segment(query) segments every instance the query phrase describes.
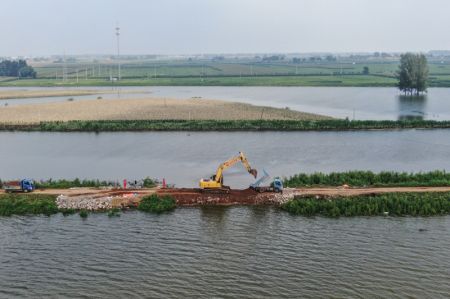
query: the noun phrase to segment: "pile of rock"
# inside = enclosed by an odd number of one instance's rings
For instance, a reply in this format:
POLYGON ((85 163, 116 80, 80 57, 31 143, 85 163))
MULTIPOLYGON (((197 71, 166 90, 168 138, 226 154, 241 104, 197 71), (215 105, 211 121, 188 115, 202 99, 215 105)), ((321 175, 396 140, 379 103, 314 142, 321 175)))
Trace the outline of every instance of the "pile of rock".
POLYGON ((275 193, 271 195, 273 195, 269 200, 269 202, 281 205, 289 201, 294 199, 295 196, 300 195, 300 193, 298 190, 287 188, 285 188, 282 193, 275 193))
POLYGON ((113 197, 109 196, 105 197, 100 197, 78 196, 69 196, 61 195, 56 198, 56 203, 59 209, 74 209, 79 210, 83 209, 88 210, 99 210, 110 209, 114 206, 112 206, 113 197))

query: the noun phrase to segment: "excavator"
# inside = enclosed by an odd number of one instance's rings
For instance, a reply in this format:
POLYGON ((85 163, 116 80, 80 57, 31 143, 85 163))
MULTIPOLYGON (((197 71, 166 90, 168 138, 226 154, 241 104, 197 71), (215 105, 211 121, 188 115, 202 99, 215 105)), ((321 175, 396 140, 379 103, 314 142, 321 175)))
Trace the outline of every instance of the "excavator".
POLYGON ((217 169, 216 174, 209 179, 200 179, 199 186, 202 191, 217 192, 229 192, 229 187, 223 185, 223 171, 240 161, 244 165, 248 172, 256 178, 257 176, 257 170, 252 168, 244 154, 245 153, 240 152, 237 156, 233 157, 219 165, 217 169))

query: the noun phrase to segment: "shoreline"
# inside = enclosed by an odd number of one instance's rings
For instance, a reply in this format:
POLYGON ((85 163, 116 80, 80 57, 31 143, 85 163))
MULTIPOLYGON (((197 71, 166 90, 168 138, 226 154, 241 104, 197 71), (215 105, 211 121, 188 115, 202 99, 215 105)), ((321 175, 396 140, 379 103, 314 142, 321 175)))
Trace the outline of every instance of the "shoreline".
POLYGON ((142 119, 140 120, 81 120, 59 121, 45 121, 37 123, 22 123, 0 122, 0 131, 47 132, 142 132, 165 131, 219 132, 272 131, 276 132, 311 131, 388 131, 418 129, 428 130, 437 129, 450 129, 450 121, 416 120, 384 120, 380 121, 376 120, 344 120, 340 119, 318 120, 257 120, 253 119, 247 120, 218 120, 210 119, 198 120, 170 119, 160 120, 156 119, 148 120, 142 119))

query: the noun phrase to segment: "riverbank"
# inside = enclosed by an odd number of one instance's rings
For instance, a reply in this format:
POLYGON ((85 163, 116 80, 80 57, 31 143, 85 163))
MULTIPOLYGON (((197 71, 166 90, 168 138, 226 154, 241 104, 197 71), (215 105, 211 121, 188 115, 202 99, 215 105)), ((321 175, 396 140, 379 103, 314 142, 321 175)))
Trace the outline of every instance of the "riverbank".
POLYGON ((86 217, 89 212, 108 212, 108 216, 116 216, 121 209, 137 209, 145 212, 160 213, 173 210, 177 207, 190 206, 270 205, 276 206, 295 215, 335 217, 344 216, 421 216, 444 215, 450 214, 450 187, 419 187, 399 188, 369 188, 345 189, 339 188, 303 189, 287 189, 282 193, 259 193, 250 189, 242 190, 231 190, 227 193, 209 193, 201 192, 195 189, 159 189, 125 190, 113 189, 107 190, 91 189, 65 190, 61 189, 48 192, 40 190, 33 194, 0 194, 0 216, 23 215, 37 215, 41 214, 49 216, 60 212, 67 215, 79 212, 81 217, 86 217))
POLYGON ((426 129, 446 129, 450 128, 450 121, 414 120, 383 121, 369 120, 340 120, 336 119, 304 120, 278 120, 274 119, 270 120, 266 119, 230 120, 211 119, 197 120, 174 119, 160 120, 87 120, 59 121, 23 122, 0 122, 0 131, 31 131, 54 132, 115 132, 138 131, 255 131, 336 131, 379 130, 426 129))

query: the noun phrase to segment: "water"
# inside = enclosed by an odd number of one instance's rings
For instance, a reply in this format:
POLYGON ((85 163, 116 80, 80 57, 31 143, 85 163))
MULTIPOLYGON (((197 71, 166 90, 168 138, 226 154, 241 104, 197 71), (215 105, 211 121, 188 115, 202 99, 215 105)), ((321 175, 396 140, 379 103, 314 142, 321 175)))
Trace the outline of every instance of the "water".
MULTIPOLYGON (((108 87, 87 87, 82 89, 105 91, 103 98, 107 99, 154 97, 165 98, 188 99, 194 97, 232 101, 236 101, 259 105, 271 106, 281 108, 289 107, 290 109, 326 115, 339 118, 380 120, 385 119, 394 120, 408 118, 414 118, 436 120, 450 120, 450 88, 430 88, 426 96, 417 98, 401 97, 398 90, 394 88, 354 87, 126 87, 115 89, 108 87), (136 94, 124 94, 121 90, 140 91, 136 94)), ((67 101, 68 97, 49 97, 45 98, 5 100, 0 100, 0 107, 6 105, 18 105, 32 103, 42 103, 67 101)), ((1 87, 0 90, 26 90, 49 89, 36 87, 28 88, 21 88, 1 87)), ((98 95, 75 97, 74 100, 95 100, 98 95)))
POLYGON ((136 212, 126 212, 119 218, 109 218, 104 214, 94 214, 83 220, 77 215, 65 217, 58 215, 47 217, 0 217, 0 298, 20 297, 38 298, 53 297, 116 298, 211 298, 215 297, 226 298, 406 298, 444 298, 450 295, 450 217, 413 218, 365 217, 335 219, 295 217, 274 208, 264 207, 209 207, 205 208, 180 208, 171 214, 153 215, 136 212))
MULTIPOLYGON (((247 155, 252 167, 260 170, 265 169, 273 176, 289 176, 300 172, 361 170, 384 171, 413 171, 450 170, 450 130, 404 130, 400 131, 314 132, 170 132, 84 133, 0 132, 0 179, 14 179, 26 177, 37 179, 60 178, 92 178, 117 180, 128 179, 139 179, 147 176, 160 179, 165 178, 167 182, 182 187, 196 187, 200 178, 212 175, 220 163, 242 151, 247 155)), ((244 188, 255 181, 240 164, 227 170, 224 175, 225 183, 235 188, 244 188)))

